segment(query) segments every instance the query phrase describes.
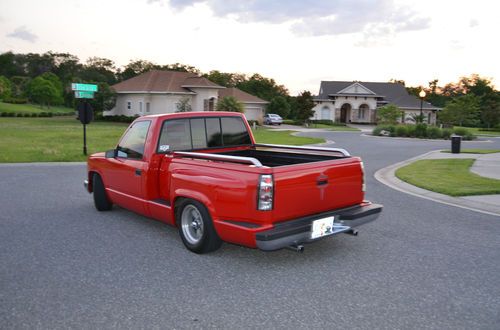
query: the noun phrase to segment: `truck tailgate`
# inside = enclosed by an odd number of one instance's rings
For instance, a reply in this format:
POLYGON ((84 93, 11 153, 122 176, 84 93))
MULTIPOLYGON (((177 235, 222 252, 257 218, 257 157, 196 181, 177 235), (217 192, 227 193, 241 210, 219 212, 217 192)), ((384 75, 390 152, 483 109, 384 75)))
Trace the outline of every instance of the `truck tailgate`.
POLYGON ((361 203, 364 197, 363 187, 363 174, 361 166, 361 161, 357 156, 348 158, 278 167, 273 169, 275 190, 273 220, 282 221, 308 215, 315 214, 361 203))

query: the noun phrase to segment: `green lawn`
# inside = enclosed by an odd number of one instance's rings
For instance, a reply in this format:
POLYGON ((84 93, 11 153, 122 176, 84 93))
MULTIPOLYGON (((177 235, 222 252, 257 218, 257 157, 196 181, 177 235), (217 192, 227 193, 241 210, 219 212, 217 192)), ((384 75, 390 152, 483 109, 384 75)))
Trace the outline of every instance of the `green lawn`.
MULTIPOLYGON (((85 161, 86 157, 82 155, 83 136, 81 123, 73 117, 29 118, 18 118, 0 117, 0 162, 41 162, 74 161, 85 161)), ((93 122, 87 126, 87 142, 88 154, 113 148, 128 125, 123 123, 93 122)), ((255 135, 259 143, 303 145, 325 142, 322 139, 290 136, 291 131, 281 131, 277 132, 264 129, 258 129, 255 135)))
POLYGON ((454 130, 456 128, 463 128, 469 130, 473 135, 477 135, 494 136, 500 136, 500 132, 498 131, 481 131, 481 129, 479 128, 464 127, 454 126, 454 130))
POLYGON ((325 140, 320 138, 304 137, 290 135, 295 131, 278 131, 271 129, 267 129, 259 128, 252 131, 257 143, 278 144, 293 145, 297 145, 316 144, 325 142, 325 140))
POLYGON ((27 113, 53 112, 54 113, 64 113, 75 112, 75 109, 69 108, 62 106, 51 106, 48 110, 46 106, 42 109, 40 106, 31 104, 12 104, 8 103, 0 102, 0 112, 27 113))
MULTIPOLYGON (((499 153, 500 151, 499 149, 463 149, 462 148, 461 153, 476 154, 484 154, 499 153)), ((445 153, 451 153, 451 150, 443 150, 440 152, 445 153)))
POLYGON ((311 128, 315 129, 318 128, 325 129, 335 131, 360 131, 359 129, 351 127, 345 126, 338 126, 322 124, 312 124, 308 127, 311 128))
MULTIPOLYGON (((0 120, 0 162, 41 162, 64 161, 85 161, 86 157, 82 155, 83 137, 82 124, 73 117, 31 118, 1 118, 0 120)), ((120 123, 94 122, 87 126, 87 146, 88 154, 113 148, 116 143, 128 125, 120 123)))
POLYGON ((500 180, 485 178, 470 172, 470 168, 475 160, 473 159, 438 159, 434 160, 420 160, 401 168, 396 171, 396 176, 400 179, 413 185, 432 191, 452 196, 484 195, 489 194, 500 194, 500 180))

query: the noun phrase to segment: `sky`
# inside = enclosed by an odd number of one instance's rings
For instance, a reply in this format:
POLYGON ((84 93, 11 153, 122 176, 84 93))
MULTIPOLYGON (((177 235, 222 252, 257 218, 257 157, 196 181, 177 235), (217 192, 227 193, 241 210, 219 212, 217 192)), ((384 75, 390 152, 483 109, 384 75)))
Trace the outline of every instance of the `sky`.
POLYGON ((317 94, 321 80, 374 81, 405 80, 407 86, 426 86, 430 80, 437 79, 443 85, 474 73, 492 80, 496 87, 500 86, 499 2, 495 0, 456 1, 442 0, 334 0, 326 1, 304 0, 57 0, 0 0, 0 52, 12 51, 18 53, 67 52, 76 55, 83 61, 92 56, 110 58, 120 67, 132 60, 143 59, 159 64, 181 63, 195 66, 203 72, 215 70, 248 74, 258 73, 286 86, 293 96, 305 89, 317 94))

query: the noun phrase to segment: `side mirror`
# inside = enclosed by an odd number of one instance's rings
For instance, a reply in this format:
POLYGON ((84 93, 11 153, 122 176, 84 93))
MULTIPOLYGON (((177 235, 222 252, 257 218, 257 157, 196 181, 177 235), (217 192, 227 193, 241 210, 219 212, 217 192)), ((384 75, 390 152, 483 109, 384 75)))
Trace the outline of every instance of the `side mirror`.
POLYGON ((111 149, 113 150, 109 150, 105 152, 105 158, 116 158, 117 154, 117 149, 111 149))

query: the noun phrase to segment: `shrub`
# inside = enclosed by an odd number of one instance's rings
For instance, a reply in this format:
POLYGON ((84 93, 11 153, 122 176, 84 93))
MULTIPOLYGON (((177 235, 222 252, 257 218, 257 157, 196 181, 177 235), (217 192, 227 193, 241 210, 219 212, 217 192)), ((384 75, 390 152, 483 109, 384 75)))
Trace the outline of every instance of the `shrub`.
POLYGON ((7 112, 1 112, 0 115, 2 117, 7 117, 7 112))
POLYGON ((428 127, 427 130, 427 137, 433 139, 437 139, 442 138, 443 134, 442 130, 440 128, 436 127, 428 127))
POLYGON ((25 104, 29 101, 25 98, 21 98, 9 97, 5 97, 3 100, 3 102, 13 104, 25 104))
POLYGON ((442 130, 442 137, 445 139, 450 139, 451 133, 452 135, 452 130, 448 128, 446 128, 442 130))
POLYGON ((7 115, 9 117, 14 117, 15 115, 15 113, 13 112, 8 112, 7 115))
POLYGON ((400 125, 396 127, 395 135, 399 137, 404 137, 408 136, 408 127, 404 125, 400 125))
POLYGON ((395 136, 396 126, 392 125, 380 125, 382 126, 378 126, 373 130, 372 134, 376 136, 378 136, 382 135, 382 131, 388 131, 390 136, 395 136))
POLYGON ((31 117, 37 117, 40 115, 38 113, 34 112, 35 113, 31 113, 31 117))
POLYGON ((47 117, 53 117, 53 113, 52 112, 48 112, 47 115, 47 117))
POLYGON ((427 124, 421 123, 415 125, 415 136, 418 138, 423 138, 427 136, 427 124))
POLYGON ((454 128, 453 131, 454 134, 458 135, 463 136, 467 135, 468 132, 467 129, 463 128, 454 128))
POLYGON ((254 122, 255 124, 255 125, 259 126, 260 125, 258 121, 256 120, 248 120, 248 123, 250 127, 253 127, 254 122))
POLYGON ((22 113, 16 113, 16 117, 22 117, 25 115, 22 113))
POLYGON ((24 117, 31 117, 31 113, 24 113, 24 117))
POLYGON ((332 125, 333 127, 334 123, 332 120, 331 120, 310 120, 310 123, 313 124, 317 124, 332 125))

